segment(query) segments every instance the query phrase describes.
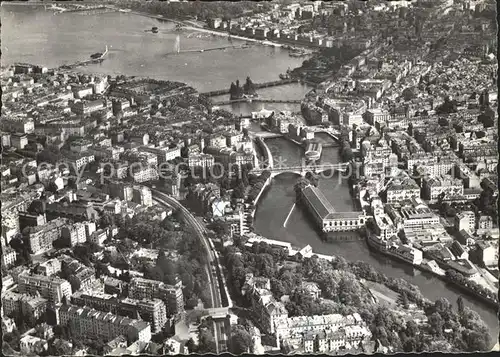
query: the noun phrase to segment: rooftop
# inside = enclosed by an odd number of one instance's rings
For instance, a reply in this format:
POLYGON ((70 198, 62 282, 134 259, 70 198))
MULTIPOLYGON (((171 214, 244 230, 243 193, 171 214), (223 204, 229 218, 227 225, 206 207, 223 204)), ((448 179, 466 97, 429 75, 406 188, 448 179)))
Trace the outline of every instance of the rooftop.
POLYGON ((335 209, 321 191, 317 188, 311 185, 309 185, 302 190, 302 194, 312 207, 315 211, 318 216, 324 219, 329 215, 335 213, 335 209))

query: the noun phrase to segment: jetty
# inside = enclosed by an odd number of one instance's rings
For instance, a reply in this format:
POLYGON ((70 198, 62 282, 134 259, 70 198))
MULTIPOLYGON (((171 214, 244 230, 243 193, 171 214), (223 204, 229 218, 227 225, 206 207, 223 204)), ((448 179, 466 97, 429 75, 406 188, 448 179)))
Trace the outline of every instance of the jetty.
POLYGON ((73 69, 78 67, 85 66, 92 64, 102 63, 104 61, 105 57, 109 51, 107 46, 106 44, 105 50, 100 56, 96 58, 92 58, 88 60, 79 61, 72 64, 69 64, 60 66, 60 69, 64 69, 68 70, 69 69, 73 69))
POLYGON ((248 48, 251 46, 249 45, 229 45, 225 46, 221 46, 203 49, 193 49, 181 50, 168 53, 166 54, 169 55, 183 53, 200 53, 219 50, 232 49, 243 49, 248 48))

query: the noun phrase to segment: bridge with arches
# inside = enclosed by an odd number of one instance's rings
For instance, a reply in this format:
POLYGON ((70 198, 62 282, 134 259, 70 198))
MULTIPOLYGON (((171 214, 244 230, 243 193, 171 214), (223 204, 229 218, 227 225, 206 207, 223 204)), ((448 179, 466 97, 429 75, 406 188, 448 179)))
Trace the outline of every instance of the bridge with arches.
POLYGON ((271 171, 271 177, 274 177, 280 174, 285 173, 292 173, 304 176, 309 172, 317 173, 318 174, 330 170, 334 170, 343 172, 347 171, 348 163, 342 163, 338 164, 311 165, 286 166, 284 166, 265 168, 257 168, 252 170, 252 173, 259 175, 265 171, 271 171))

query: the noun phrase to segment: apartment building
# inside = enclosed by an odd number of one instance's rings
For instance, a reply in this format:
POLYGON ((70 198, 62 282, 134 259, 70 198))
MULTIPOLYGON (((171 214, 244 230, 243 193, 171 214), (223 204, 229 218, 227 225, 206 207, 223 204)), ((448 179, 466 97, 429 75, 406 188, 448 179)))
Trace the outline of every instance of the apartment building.
POLYGON ((474 232, 476 225, 476 218, 474 212, 470 211, 462 211, 464 212, 459 212, 455 217, 455 228, 459 231, 464 230, 468 232, 474 232))
POLYGON ((61 233, 62 228, 67 224, 67 220, 63 218, 58 218, 53 220, 42 226, 33 227, 29 227, 28 231, 24 233, 28 236, 27 237, 29 242, 30 248, 32 254, 39 254, 44 252, 52 248, 52 244, 55 240, 59 238, 61 233))
POLYGON ((139 315, 141 319, 150 323, 152 332, 155 333, 161 331, 167 320, 166 304, 161 299, 144 299, 140 300, 128 298, 119 300, 112 295, 103 293, 93 292, 83 293, 85 292, 78 292, 73 294, 71 300, 73 304, 80 306, 87 306, 99 310, 133 318, 139 315))
POLYGON ((175 285, 168 285, 162 282, 153 280, 136 277, 131 279, 129 286, 129 297, 133 299, 151 299, 155 298, 163 300, 166 306, 167 314, 169 315, 173 315, 184 311, 184 303, 182 289, 182 283, 179 279, 175 285))
POLYGON ((431 202, 436 202, 442 194, 446 197, 463 196, 463 182, 449 175, 445 175, 438 177, 424 178, 422 188, 423 197, 431 202))
POLYGON ((55 257, 44 262, 39 264, 36 268, 36 273, 42 275, 47 276, 51 276, 57 274, 60 270, 61 272, 61 261, 55 257))
POLYGON ((131 175, 132 178, 134 182, 140 183, 149 181, 153 180, 157 180, 159 176, 158 171, 155 167, 149 167, 141 165, 142 166, 132 166, 131 175))
POLYGON ((408 177, 401 179, 395 179, 389 182, 387 186, 387 203, 397 202, 413 198, 420 198, 420 188, 414 180, 408 177))
POLYGON ((19 292, 31 295, 35 295, 38 293, 52 303, 56 304, 61 302, 65 295, 68 300, 72 294, 70 282, 56 277, 52 277, 36 274, 23 273, 19 275, 18 280, 19 292))
POLYGON ((188 160, 188 166, 191 168, 200 167, 205 168, 209 168, 213 166, 214 164, 214 156, 209 154, 199 154, 195 155, 189 155, 188 160))
POLYGON ((78 222, 71 225, 63 227, 61 230, 61 236, 66 242, 70 247, 72 247, 78 244, 82 244, 86 242, 87 238, 86 233, 85 226, 82 222, 78 222))
POLYGON ((180 152, 181 148, 180 147, 168 148, 160 147, 160 148, 144 146, 138 149, 142 151, 150 153, 157 155, 157 163, 160 164, 170 161, 176 158, 181 156, 180 152))
POLYGON ((129 314, 138 313, 141 319, 150 323, 153 332, 158 332, 162 330, 167 321, 167 311, 165 303, 159 299, 144 299, 140 300, 127 298, 120 301, 118 308, 118 313, 121 314, 128 313, 129 314))
POLYGON ((148 342, 151 340, 151 327, 148 322, 115 315, 109 312, 105 313, 88 307, 82 307, 66 304, 62 304, 57 310, 58 319, 60 326, 69 326, 74 335, 86 336, 100 338, 106 341, 110 341, 120 335, 126 336, 129 343, 137 341, 148 342))
POLYGON ((46 216, 45 214, 31 214, 27 212, 19 212, 19 227, 21 231, 25 228, 27 227, 31 227, 42 226, 47 223, 46 216))
POLYGON ((152 194, 151 190, 147 187, 143 186, 134 186, 132 189, 132 201, 139 204, 143 206, 150 207, 153 205, 152 194))
POLYGON ((17 257, 17 253, 16 252, 13 248, 9 247, 2 247, 2 264, 1 262, 2 267, 8 269, 14 265, 16 261, 17 257))
POLYGON ((384 213, 379 214, 375 214, 374 216, 376 227, 376 232, 379 237, 384 240, 389 239, 398 233, 398 229, 393 223, 390 217, 384 213))

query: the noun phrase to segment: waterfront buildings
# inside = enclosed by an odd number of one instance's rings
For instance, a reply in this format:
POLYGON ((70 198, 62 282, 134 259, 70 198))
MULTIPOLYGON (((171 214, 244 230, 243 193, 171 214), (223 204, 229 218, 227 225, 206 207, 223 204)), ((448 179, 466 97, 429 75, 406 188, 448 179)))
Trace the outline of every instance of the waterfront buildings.
POLYGON ((323 232, 332 232, 351 231, 356 230, 364 226, 366 218, 365 214, 362 212, 337 212, 319 189, 311 185, 309 185, 301 190, 301 202, 306 206, 312 217, 315 222, 323 232))

